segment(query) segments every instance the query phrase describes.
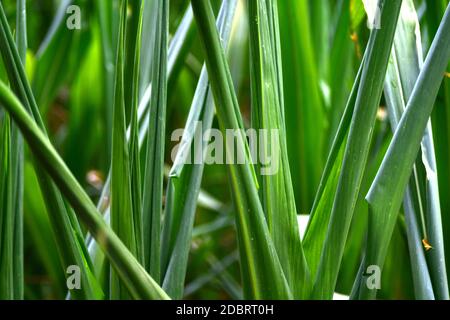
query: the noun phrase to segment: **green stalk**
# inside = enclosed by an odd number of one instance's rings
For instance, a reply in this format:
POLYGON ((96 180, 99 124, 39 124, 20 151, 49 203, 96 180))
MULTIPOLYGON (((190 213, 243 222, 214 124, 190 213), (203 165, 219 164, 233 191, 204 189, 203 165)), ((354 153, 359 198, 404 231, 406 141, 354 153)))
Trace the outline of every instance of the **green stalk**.
POLYGON ((347 105, 338 128, 330 151, 327 160, 318 189, 314 203, 312 208, 303 240, 303 245, 312 279, 316 276, 321 257, 321 255, 326 237, 336 191, 339 179, 339 174, 342 166, 342 162, 345 145, 345 141, 348 135, 355 106, 358 90, 360 83, 362 70, 364 66, 364 60, 361 65, 352 90, 348 99, 347 105))
MULTIPOLYGON (((73 290, 73 297, 83 299, 89 298, 96 299, 100 299, 103 295, 96 282, 92 277, 91 265, 89 257, 85 256, 86 250, 82 241, 81 231, 72 210, 66 208, 63 198, 52 182, 38 164, 36 164, 36 170, 42 191, 46 201, 47 208, 54 233, 57 238, 58 250, 65 272, 67 268, 72 265, 78 266, 81 271, 81 276, 82 290, 73 290)), ((9 80, 13 89, 34 119, 42 131, 46 133, 44 124, 41 117, 25 73, 21 59, 16 47, 3 9, 3 5, 0 2, 0 49, 7 72, 9 80)))
MULTIPOLYGON (((177 73, 175 69, 175 65, 180 65, 184 61, 187 49, 185 44, 190 42, 186 40, 192 23, 192 11, 188 9, 183 18, 174 36, 171 40, 168 50, 168 65, 167 74, 168 82, 173 81, 177 77, 177 73)), ((141 150, 143 143, 144 143, 148 133, 150 101, 152 94, 152 86, 150 82, 145 88, 145 92, 139 101, 138 112, 139 134, 139 146, 141 150)), ((108 208, 110 181, 110 172, 102 191, 102 195, 99 201, 98 206, 103 213, 108 208)), ((109 51, 108 47, 102 48, 105 52, 109 51)), ((130 125, 127 132, 131 130, 131 125, 130 125)))
MULTIPOLYGON (((182 64, 185 59, 189 42, 186 38, 189 34, 193 24, 192 22, 193 18, 192 12, 189 7, 184 16, 174 36, 171 40, 168 52, 168 63, 167 76, 170 82, 177 78, 177 71, 174 66, 182 64)), ((151 84, 147 83, 145 93, 140 99, 137 112, 138 130, 138 144, 139 150, 143 150, 142 146, 144 143, 148 133, 149 117, 148 118, 152 88, 151 84)), ((109 224, 110 210, 110 192, 111 172, 109 172, 99 201, 97 207, 100 212, 105 213, 105 219, 109 224)), ((86 242, 88 246, 90 254, 96 262, 96 273, 103 271, 104 256, 91 236, 88 236, 86 242)), ((127 131, 130 136, 130 148, 131 146, 131 136, 134 129, 130 123, 127 131)), ((110 51, 109 45, 103 47, 104 54, 110 51)), ((144 6, 148 6, 148 1, 146 1, 144 6)), ((141 77, 140 84, 144 81, 141 77)), ((141 51, 141 61, 143 53, 141 51)), ((141 66, 141 76, 142 74, 142 64, 141 66)), ((149 55, 148 51, 145 55, 149 55)))
POLYGON ((314 44, 309 15, 309 1, 287 0, 278 0, 279 16, 283 70, 286 122, 287 144, 293 184, 298 212, 303 213, 308 212, 312 204, 317 187, 320 181, 321 173, 323 169, 325 152, 325 135, 327 124, 326 111, 322 101, 319 83, 318 59, 314 54, 314 44))
POLYGON ((330 47, 329 42, 330 32, 331 28, 323 21, 331 21, 330 9, 335 3, 328 1, 310 1, 310 17, 311 30, 314 31, 312 39, 318 69, 318 73, 320 80, 324 80, 328 78, 329 68, 329 61, 327 57, 330 47))
MULTIPOLYGON (((413 168, 429 118, 431 114, 450 56, 450 4, 442 21, 409 100, 381 166, 366 198, 369 204, 370 211, 369 220, 369 230, 367 242, 368 250, 365 259, 365 268, 370 265, 376 265, 382 268, 386 255, 387 247, 393 231, 405 190, 412 172, 413 168)), ((376 298, 376 290, 370 290, 363 280, 360 289, 360 298, 376 298)), ((440 274, 441 279, 446 279, 444 274, 440 274)), ((436 174, 436 172, 428 172, 428 174, 436 174)))
MULTIPOLYGON (((120 10, 114 10, 114 4, 119 2, 116 0, 110 1, 95 1, 96 9, 98 17, 102 49, 103 71, 103 88, 105 105, 104 110, 105 114, 104 121, 107 132, 112 132, 112 110, 114 95, 114 91, 115 55, 117 52, 117 42, 118 30, 114 29, 118 27, 118 23, 115 13, 120 10)), ((107 142, 104 149, 106 152, 106 158, 110 160, 112 151, 112 137, 107 134, 107 142)))
POLYGON ((129 123, 133 112, 132 109, 132 103, 135 99, 134 94, 134 86, 139 84, 134 84, 135 78, 140 76, 135 73, 140 71, 135 69, 135 60, 136 52, 139 52, 138 56, 140 56, 140 50, 137 39, 142 35, 141 19, 144 0, 132 0, 128 2, 127 17, 130 16, 127 20, 124 38, 124 58, 125 56, 124 65, 124 83, 129 84, 124 89, 125 115, 127 120, 126 123, 129 123))
POLYGON ((350 0, 341 0, 336 6, 335 10, 339 12, 337 20, 330 51, 329 65, 333 67, 329 72, 329 83, 331 94, 331 101, 329 113, 329 133, 330 139, 329 146, 332 143, 339 125, 346 106, 346 101, 349 91, 348 79, 351 79, 351 70, 352 64, 355 59, 352 54, 353 44, 349 36, 350 32, 351 19, 350 10, 350 0))
POLYGON ((14 299, 14 268, 13 263, 14 258, 13 254, 14 240, 14 223, 13 190, 14 185, 13 176, 14 172, 12 166, 11 131, 11 125, 9 116, 6 116, 2 124, 1 140, 2 146, 0 153, 0 167, 1 171, 0 176, 0 237, 0 299, 5 300, 10 300, 14 299))
POLYGON ((82 220, 106 254, 117 272, 133 297, 139 299, 169 299, 167 295, 145 271, 133 255, 105 222, 93 203, 79 184, 44 134, 26 111, 24 107, 4 83, 0 81, 0 105, 4 107, 14 120, 21 131, 31 150, 45 170, 51 177, 77 213, 78 217, 82 220))
MULTIPOLYGON (((442 239, 442 231, 435 230, 430 234, 433 240, 427 235, 425 220, 428 216, 430 225, 436 215, 440 217, 439 193, 438 195, 437 181, 421 176, 418 169, 425 170, 423 162, 435 168, 436 164, 432 135, 431 122, 427 127, 423 140, 424 147, 422 151, 424 162, 418 159, 414 168, 410 183, 407 188, 403 202, 413 278, 416 299, 435 299, 429 271, 426 261, 422 238, 435 243, 434 239, 440 236, 442 239), (428 190, 423 190, 423 185, 428 190), (419 216, 422 221, 418 221, 419 216)), ((392 129, 394 133, 408 100, 409 99, 423 63, 420 28, 416 11, 412 0, 405 0, 402 7, 387 75, 385 83, 385 95, 392 129)), ((440 290, 435 293, 439 299, 440 290)))
POLYGON ((169 0, 163 0, 158 2, 157 17, 155 36, 152 71, 152 92, 150 104, 148 134, 146 150, 145 170, 145 174, 143 190, 143 216, 144 242, 144 249, 145 267, 156 281, 160 284, 161 278, 161 225, 163 198, 163 187, 165 138, 167 99, 167 62, 169 15, 169 0))
MULTIPOLYGON (((208 81, 206 66, 204 66, 201 73, 194 98, 192 103, 179 149, 173 166, 170 170, 167 191, 166 209, 162 237, 162 263, 163 287, 169 295, 175 299, 182 299, 184 291, 184 285, 188 263, 188 259, 192 241, 192 232, 204 168, 205 153, 195 154, 193 138, 197 129, 196 125, 200 120, 202 124, 202 132, 211 129, 214 117, 214 101, 208 81), (186 164, 186 156, 194 154, 195 159, 204 159, 200 164, 186 164)), ((236 9, 237 0, 230 0, 222 3, 217 23, 225 48, 229 41, 232 24, 236 9)), ((202 149, 197 151, 207 150, 207 142, 203 141, 202 149)))
MULTIPOLYGON (((249 160, 249 149, 242 132, 243 127, 242 120, 228 67, 218 33, 215 24, 214 17, 210 2, 206 0, 192 0, 192 5, 206 57, 206 64, 215 101, 217 114, 222 134, 228 129, 240 130, 235 140, 238 152, 244 155, 246 160, 244 164, 232 164, 228 166, 237 214, 236 219, 237 233, 241 259, 241 270, 244 286, 244 297, 254 299, 274 298, 281 299, 292 298, 291 290, 288 285, 277 254, 271 238, 258 193, 254 169, 249 160)), ((226 158, 231 162, 237 161, 227 152, 226 158)), ((230 142, 225 141, 225 146, 230 142)))
MULTIPOLYGON (((14 299, 23 299, 24 295, 24 261, 23 238, 23 204, 24 182, 24 154, 23 139, 17 127, 12 123, 11 130, 11 135, 13 176, 14 184, 13 188, 14 192, 14 237, 13 261, 14 271, 14 299)), ((24 66, 26 62, 27 40, 26 2, 26 0, 18 0, 16 7, 17 14, 16 17, 16 43, 21 60, 24 66)))
POLYGON ((320 299, 331 299, 334 291, 347 237, 365 170, 377 111, 381 97, 388 62, 402 1, 398 0, 381 0, 377 3, 381 9, 382 28, 372 30, 368 45, 354 112, 344 156, 330 220, 313 291, 313 298, 320 299))
MULTIPOLYGON (((272 164, 277 163, 277 171, 266 175, 257 174, 262 186, 261 195, 261 200, 271 235, 286 277, 292 288, 295 298, 305 298, 309 291, 310 281, 308 267, 305 258, 298 228, 297 212, 288 159, 284 111, 283 80, 281 61, 281 52, 279 40, 278 15, 277 2, 272 0, 248 0, 250 28, 250 51, 252 95, 252 107, 253 129, 263 129, 269 132, 262 143, 258 145, 259 155, 263 154, 272 157, 272 164), (276 135, 275 142, 272 135, 276 135)), ((263 170, 263 166, 259 165, 259 170, 263 170)))
MULTIPOLYGON (((136 41, 135 51, 133 54, 133 74, 134 78, 130 87, 132 91, 131 108, 131 113, 130 134, 129 143, 131 182, 131 191, 133 210, 133 215, 134 227, 136 238, 137 257, 141 264, 144 264, 144 256, 142 207, 140 158, 138 117, 139 97, 139 84, 141 52, 141 48, 143 20, 144 3, 142 3, 140 13, 137 18, 139 22, 135 39, 136 41)), ((127 141, 127 137, 125 135, 125 141, 127 141)))
MULTIPOLYGON (((112 160, 111 169, 112 173, 111 180, 111 225, 112 229, 123 242, 134 256, 137 257, 137 248, 134 217, 133 213, 132 194, 130 167, 130 157, 126 134, 126 126, 124 86, 124 63, 125 59, 124 52, 128 0, 122 0, 121 5, 120 26, 119 31, 115 81, 115 98, 113 110, 112 155, 112 160)), ((111 298, 116 299, 127 298, 127 293, 120 282, 118 276, 112 272, 111 275, 111 298)))
MULTIPOLYGON (((443 82, 432 116, 433 129, 437 164, 438 177, 440 196, 440 204, 443 213, 450 212, 450 199, 447 192, 450 188, 450 77, 446 77, 443 82)), ((437 0, 433 1, 427 0, 426 5, 427 9, 425 13, 428 38, 429 42, 433 39, 438 29, 441 20, 444 14, 448 1, 446 0, 437 0)), ((442 224, 445 236, 450 233, 450 214, 442 214, 442 224)), ((444 247, 445 251, 446 265, 450 265, 450 236, 444 237, 444 247)), ((447 72, 450 71, 450 62, 447 68, 447 72)), ((448 283, 450 286, 450 278, 448 283)))

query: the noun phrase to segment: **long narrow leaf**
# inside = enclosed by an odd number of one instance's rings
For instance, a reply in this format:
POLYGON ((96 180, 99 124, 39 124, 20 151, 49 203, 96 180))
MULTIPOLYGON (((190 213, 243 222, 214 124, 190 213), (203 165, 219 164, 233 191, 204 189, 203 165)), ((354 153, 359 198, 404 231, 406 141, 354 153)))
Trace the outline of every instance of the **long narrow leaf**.
MULTIPOLYGON (((81 240, 81 231, 71 209, 67 209, 61 194, 58 191, 55 186, 43 170, 39 170, 39 165, 37 165, 38 169, 37 171, 41 187, 46 198, 46 203, 55 234, 58 238, 59 251, 65 270, 72 265, 77 265, 81 270, 81 276, 82 290, 74 290, 74 296, 82 298, 99 298, 103 295, 100 291, 95 281, 88 280, 92 272, 89 266, 90 265, 89 258, 83 254, 88 251, 83 250, 84 243, 81 240)), ((45 132, 45 128, 29 84, 26 77, 23 65, 16 47, 3 9, 3 5, 0 2, 0 46, 1 52, 7 71, 10 82, 13 89, 25 106, 26 110, 31 114, 39 127, 45 132)))
MULTIPOLYGON (((124 67, 125 54, 124 50, 125 44, 127 10, 128 4, 127 0, 121 1, 121 14, 119 31, 115 81, 115 96, 113 116, 113 131, 112 162, 111 166, 112 170, 111 183, 111 227, 127 247, 133 255, 137 256, 136 236, 134 226, 134 221, 132 199, 132 193, 130 169, 130 158, 128 145, 126 137, 126 127, 124 85, 124 67)), ((115 273, 111 273, 111 296, 113 299, 126 298, 127 294, 115 273)))
POLYGON ((321 171, 324 163, 325 132, 327 125, 327 121, 319 87, 318 59, 315 55, 313 33, 309 16, 310 5, 308 1, 288 0, 278 0, 280 20, 281 47, 285 97, 287 143, 293 183, 299 213, 308 212, 313 201, 315 192, 320 180, 321 171))
POLYGON ((359 88, 356 103, 345 152, 327 234, 314 286, 313 297, 318 298, 330 299, 334 291, 338 273, 338 268, 341 262, 344 248, 359 192, 367 160, 375 119, 381 96, 390 53, 402 1, 398 0, 380 0, 378 4, 381 14, 382 28, 372 30, 367 49, 359 88))
MULTIPOLYGON (((385 94, 392 128, 394 132, 412 92, 413 86, 416 81, 423 63, 420 29, 417 15, 415 11, 414 4, 411 0, 405 0, 403 4, 395 38, 393 49, 385 83, 385 94)), ((427 237, 421 232, 424 228, 418 217, 424 218, 424 213, 428 209, 422 205, 427 203, 437 203, 428 207, 438 209, 440 215, 439 195, 435 194, 437 181, 432 182, 428 190, 431 196, 426 200, 422 198, 425 193, 420 190, 422 184, 417 183, 420 179, 417 168, 414 168, 413 180, 408 187, 403 202, 404 206, 410 256, 413 272, 414 285, 417 299, 435 299, 429 271, 425 258, 425 251, 421 241, 427 237)), ((434 150, 431 127, 431 123, 428 127, 423 143, 427 146, 427 150, 434 150)), ((435 163, 434 153, 424 154, 427 163, 435 163)))
POLYGON ((271 168, 267 169, 267 174, 259 175, 262 187, 261 194, 261 200, 271 235, 287 280, 290 284, 296 298, 306 297, 310 284, 309 274, 298 229, 297 212, 288 159, 284 111, 283 80, 279 36, 277 2, 270 0, 250 0, 248 3, 250 19, 250 42, 252 94, 252 106, 253 128, 259 130, 268 132, 262 140, 260 136, 259 155, 271 156, 271 168))
MULTIPOLYGON (((201 131, 205 132, 211 128, 214 115, 214 104, 205 65, 202 70, 194 99, 189 114, 185 129, 174 164, 169 174, 166 207, 162 240, 162 257, 163 287, 170 296, 176 299, 182 299, 184 290, 184 284, 188 261, 188 256, 191 245, 191 240, 196 208, 204 169, 204 154, 193 155, 194 159, 203 159, 200 164, 187 164, 186 157, 195 153, 193 139, 198 125, 202 125, 201 131)), ((237 0, 223 1, 217 22, 224 45, 226 48, 230 35, 232 23, 235 14, 237 0)), ((206 150, 207 145, 205 141, 198 151, 206 150)))
POLYGON ((148 134, 147 140, 143 197, 144 201, 143 208, 144 250, 145 266, 158 283, 161 281, 161 224, 163 200, 163 184, 165 139, 167 96, 167 66, 169 3, 167 0, 158 1, 157 11, 156 34, 155 39, 152 70, 152 94, 150 104, 148 134))
POLYGON ((3 82, 0 82, 0 105, 4 107, 10 114, 20 129, 30 148, 50 175, 71 204, 75 209, 79 217, 85 224, 96 239, 101 247, 105 252, 121 278, 134 298, 149 299, 168 299, 167 295, 145 271, 135 258, 105 222, 100 214, 88 196, 70 172, 51 144, 26 111, 20 102, 3 82))
MULTIPOLYGON (((426 59, 406 108, 398 125, 395 134, 378 173, 366 197, 370 208, 368 241, 367 246, 372 250, 368 250, 364 262, 365 266, 376 265, 382 268, 386 254, 387 246, 382 244, 389 242, 401 204, 424 133, 450 57, 450 5, 449 5, 426 59)), ((360 288, 360 298, 376 298, 376 290, 371 290, 363 284, 360 288)), ((433 171, 426 174, 437 174, 433 171)))
MULTIPOLYGON (((232 164, 228 166, 237 212, 236 221, 241 261, 241 270, 244 286, 244 296, 248 298, 292 298, 292 294, 288 285, 272 241, 259 198, 254 173, 254 169, 249 160, 249 148, 243 136, 242 129, 242 120, 227 63, 215 24, 214 17, 210 3, 206 0, 193 0, 192 5, 195 19, 197 23, 206 55, 206 64, 213 94, 215 100, 217 113, 221 130, 224 135, 226 129, 240 130, 235 140, 237 149, 246 159, 245 164, 232 164)), ((233 163, 237 159, 233 159, 231 153, 227 152, 226 158, 233 163)))

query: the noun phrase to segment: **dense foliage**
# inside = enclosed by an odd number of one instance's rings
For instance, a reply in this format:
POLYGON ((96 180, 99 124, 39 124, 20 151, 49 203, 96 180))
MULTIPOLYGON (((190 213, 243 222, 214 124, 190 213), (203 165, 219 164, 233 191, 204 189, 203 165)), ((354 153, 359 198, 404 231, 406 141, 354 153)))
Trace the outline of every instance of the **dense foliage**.
POLYGON ((0 299, 332 299, 338 293, 354 299, 449 299, 450 252, 450 10, 449 0, 72 0, 49 1, 0 0, 0 299), (256 153, 248 130, 277 133, 277 140, 259 139, 256 153), (210 148, 219 136, 234 142, 233 151, 210 148), (74 274, 80 276, 80 286, 71 287, 74 274), (258 160, 267 154, 276 166, 258 160), (222 163, 206 160, 218 158, 223 151, 222 163), (197 142, 197 130, 207 134, 197 142), (199 161, 186 161, 191 156, 199 161))

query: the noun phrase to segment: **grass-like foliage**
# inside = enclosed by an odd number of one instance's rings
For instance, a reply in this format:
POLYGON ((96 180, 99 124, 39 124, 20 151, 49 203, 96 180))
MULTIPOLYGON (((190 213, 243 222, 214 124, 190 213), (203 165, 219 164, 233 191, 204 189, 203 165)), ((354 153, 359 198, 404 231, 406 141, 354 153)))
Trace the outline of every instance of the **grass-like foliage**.
POLYGON ((44 2, 0 0, 0 299, 274 299, 335 299, 338 293, 352 299, 449 299, 450 231, 450 69, 450 5, 448 0, 177 0, 67 0, 44 2))

